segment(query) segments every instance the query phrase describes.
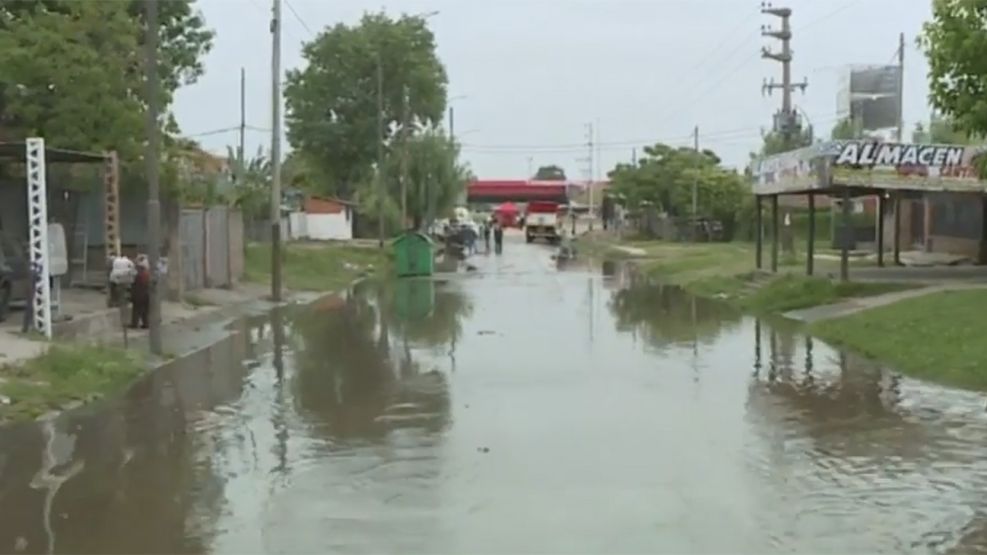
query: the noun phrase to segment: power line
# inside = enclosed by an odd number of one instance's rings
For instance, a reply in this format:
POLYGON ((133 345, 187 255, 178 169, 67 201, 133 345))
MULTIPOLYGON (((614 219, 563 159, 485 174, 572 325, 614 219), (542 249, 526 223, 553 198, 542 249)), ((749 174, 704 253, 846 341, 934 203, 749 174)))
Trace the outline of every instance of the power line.
POLYGON ((308 26, 303 19, 298 13, 290 1, 284 0, 285 4, 294 17, 303 28, 308 32, 310 36, 314 36, 315 34, 308 26))

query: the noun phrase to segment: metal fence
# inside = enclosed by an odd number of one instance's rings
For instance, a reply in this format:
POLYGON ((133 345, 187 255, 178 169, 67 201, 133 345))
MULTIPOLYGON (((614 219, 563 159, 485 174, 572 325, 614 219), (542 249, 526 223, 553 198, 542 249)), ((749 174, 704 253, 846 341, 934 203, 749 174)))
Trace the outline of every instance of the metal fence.
POLYGON ((217 206, 206 209, 183 209, 179 227, 179 242, 181 246, 181 269, 183 285, 187 291, 207 287, 229 287, 235 285, 242 277, 244 269, 244 228, 241 214, 224 206, 217 206))

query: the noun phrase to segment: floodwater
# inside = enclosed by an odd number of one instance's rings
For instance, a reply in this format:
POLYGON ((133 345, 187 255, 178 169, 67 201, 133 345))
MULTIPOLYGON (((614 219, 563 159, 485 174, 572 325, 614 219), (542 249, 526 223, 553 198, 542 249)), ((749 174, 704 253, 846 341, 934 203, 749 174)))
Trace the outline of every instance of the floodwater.
POLYGON ((53 553, 793 553, 987 553, 987 421, 983 396, 911 381, 781 327, 740 315, 724 305, 692 298, 677 289, 648 284, 622 265, 581 263, 559 268, 547 246, 508 242, 503 255, 475 257, 476 270, 442 280, 363 285, 310 307, 280 310, 234 321, 230 338, 154 374, 121 399, 64 415, 43 425, 32 423, 0 430, 0 552, 53 553))

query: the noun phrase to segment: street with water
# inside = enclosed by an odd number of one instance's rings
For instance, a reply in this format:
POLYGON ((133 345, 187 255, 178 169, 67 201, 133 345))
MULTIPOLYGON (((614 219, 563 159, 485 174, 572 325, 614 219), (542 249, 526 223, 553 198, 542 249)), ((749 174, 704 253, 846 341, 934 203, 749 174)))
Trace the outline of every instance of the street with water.
POLYGON ((723 305, 646 281, 626 265, 586 260, 556 262, 551 248, 510 235, 502 255, 474 255, 471 270, 425 280, 362 284, 309 306, 263 309, 229 322, 230 337, 151 374, 121 398, 64 414, 51 421, 0 429, 0 552, 47 553, 658 553, 987 553, 987 416, 982 395, 921 383, 813 340, 782 323, 757 320, 723 305))

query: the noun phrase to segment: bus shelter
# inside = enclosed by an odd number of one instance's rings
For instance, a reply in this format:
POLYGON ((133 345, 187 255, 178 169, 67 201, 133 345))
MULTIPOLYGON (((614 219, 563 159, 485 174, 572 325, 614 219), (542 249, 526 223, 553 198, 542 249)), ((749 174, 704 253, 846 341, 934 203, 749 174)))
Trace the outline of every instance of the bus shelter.
MULTIPOLYGON (((981 245, 987 245, 987 227, 984 222, 987 211, 987 181, 981 178, 979 169, 987 162, 987 145, 916 144, 883 142, 872 140, 854 140, 821 143, 760 159, 754 164, 752 189, 756 202, 756 267, 761 270, 764 237, 763 204, 768 202, 771 234, 771 272, 778 270, 779 197, 787 195, 806 196, 809 219, 807 245, 806 274, 812 276, 814 269, 816 198, 822 195, 843 200, 839 226, 846 231, 851 227, 851 200, 862 196, 876 196, 878 213, 876 235, 878 266, 885 265, 885 215, 890 202, 894 262, 900 265, 901 235, 901 201, 907 196, 935 193, 967 193, 979 220, 981 245)), ((841 280, 849 280, 849 249, 847 239, 840 242, 841 280)))

